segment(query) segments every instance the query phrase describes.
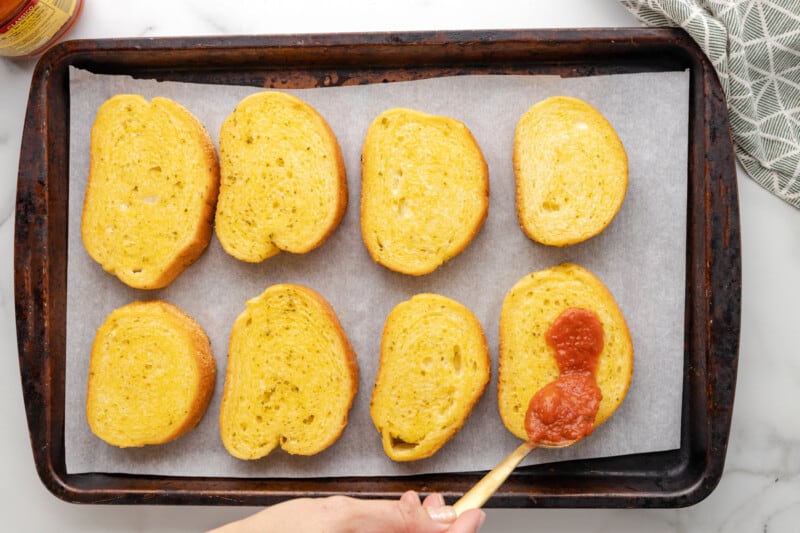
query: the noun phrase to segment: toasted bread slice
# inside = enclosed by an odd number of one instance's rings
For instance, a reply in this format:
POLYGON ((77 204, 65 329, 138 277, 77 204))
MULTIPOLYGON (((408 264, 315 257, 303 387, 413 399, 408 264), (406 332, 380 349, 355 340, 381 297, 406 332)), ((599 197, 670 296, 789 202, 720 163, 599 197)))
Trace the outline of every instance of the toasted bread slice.
POLYGON ((346 172, 339 145, 330 127, 321 115, 307 103, 292 95, 277 91, 267 91, 250 95, 241 101, 223 123, 220 134, 221 187, 216 215, 216 233, 223 247, 230 255, 247 262, 261 262, 282 250, 294 253, 306 253, 321 245, 337 227, 346 209, 347 193, 346 172))
POLYGON ((410 461, 429 457, 435 453, 459 431, 483 393, 490 377, 491 367, 489 352, 481 325, 470 310, 456 301, 437 294, 419 294, 395 307, 387 318, 382 336, 379 368, 370 404, 371 417, 382 438, 383 447, 387 455, 395 461, 410 461))
POLYGON ((488 168, 479 147, 468 128, 453 118, 429 115, 415 110, 398 108, 386 111, 377 117, 369 127, 363 147, 362 166, 361 219, 363 241, 374 261, 394 271, 412 275, 422 275, 432 272, 443 263, 460 253, 474 238, 487 216, 489 199, 488 168))
POLYGON ((91 350, 86 406, 86 416, 92 432, 107 443, 119 447, 137 447, 168 442, 192 430, 199 422, 205 413, 215 385, 216 367, 208 338, 202 328, 190 317, 174 305, 156 300, 145 302, 135 302, 114 310, 97 331, 91 350))
POLYGON ((247 308, 236 320, 231 331, 225 384, 220 415, 221 438, 230 455, 242 459, 256 459, 266 456, 278 445, 290 454, 311 455, 326 449, 338 439, 347 424, 349 411, 358 388, 358 369, 355 355, 331 306, 315 291, 299 285, 282 284, 272 286, 259 296, 247 302, 247 308))
POLYGON ((546 245, 565 246, 582 242, 602 232, 617 214, 626 195, 628 180, 628 168, 626 152, 615 130, 602 114, 586 102, 575 98, 559 96, 546 99, 532 106, 519 120, 515 134, 513 150, 513 160, 516 182, 516 199, 518 219, 523 230, 532 240, 546 245))
POLYGON ((165 98, 155 98, 149 103, 140 95, 117 95, 106 101, 99 109, 91 131, 90 168, 83 209, 81 229, 83 242, 89 255, 107 271, 131 287, 142 289, 164 288, 200 256, 210 242, 212 222, 219 184, 218 160, 211 138, 200 122, 180 104, 165 98))
POLYGON ((545 334, 555 320, 568 308, 581 308, 594 312, 601 322, 604 333, 604 342, 595 373, 596 382, 603 396, 595 420, 595 427, 604 422, 619 407, 626 395, 632 378, 634 356, 632 343, 626 322, 612 295, 602 282, 588 270, 575 264, 567 263, 527 275, 515 284, 506 295, 501 310, 499 335, 500 343, 498 381, 498 402, 501 418, 510 432, 522 439, 527 439, 525 427, 525 415, 532 397, 543 387, 560 376, 552 348, 546 343, 545 334))

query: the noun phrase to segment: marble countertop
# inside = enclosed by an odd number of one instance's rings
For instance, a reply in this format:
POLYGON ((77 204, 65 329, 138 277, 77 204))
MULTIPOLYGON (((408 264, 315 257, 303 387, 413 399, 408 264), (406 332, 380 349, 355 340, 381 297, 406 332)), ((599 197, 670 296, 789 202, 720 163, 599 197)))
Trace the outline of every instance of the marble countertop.
MULTIPOLYGON (((490 509, 482 532, 562 531, 667 532, 708 531, 796 532, 800 523, 800 331, 798 325, 800 289, 800 212, 757 186, 739 166, 743 279, 741 340, 735 408, 725 468, 721 482, 706 500, 686 509, 632 510, 518 510, 490 509)), ((85 0, 84 13, 69 37, 73 38, 300 33, 366 31, 640 26, 616 0, 564 0, 560 2, 424 0, 391 3, 372 0, 303 0, 282 3, 246 1, 227 3, 205 0, 164 2, 147 0, 122 4, 112 0, 85 0)), ((51 495, 37 478, 27 433, 18 368, 14 312, 13 265, 14 206, 20 141, 29 85, 35 61, 0 61, 0 300, 0 401, 5 438, 0 441, 3 475, 0 485, 0 506, 6 531, 119 532, 151 531, 176 532, 203 530, 254 512, 253 508, 142 506, 81 506, 64 503, 51 495)))

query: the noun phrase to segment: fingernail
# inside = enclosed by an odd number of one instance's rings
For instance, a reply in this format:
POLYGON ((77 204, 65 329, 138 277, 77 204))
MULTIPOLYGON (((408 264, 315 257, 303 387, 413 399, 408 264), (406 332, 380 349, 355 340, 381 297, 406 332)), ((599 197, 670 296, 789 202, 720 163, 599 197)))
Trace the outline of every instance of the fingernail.
POLYGON ((437 507, 427 507, 426 510, 432 520, 442 523, 451 523, 455 521, 457 517, 455 509, 451 506, 441 506, 437 507))
POLYGON ((480 518, 478 526, 478 528, 482 527, 483 523, 484 523, 486 518, 486 514, 485 512, 481 510, 480 518))

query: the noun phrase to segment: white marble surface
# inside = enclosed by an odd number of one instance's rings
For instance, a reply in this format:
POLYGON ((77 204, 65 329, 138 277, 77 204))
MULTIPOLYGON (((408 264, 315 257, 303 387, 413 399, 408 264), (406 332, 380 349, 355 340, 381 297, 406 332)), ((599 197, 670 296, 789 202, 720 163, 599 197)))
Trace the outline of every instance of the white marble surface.
MULTIPOLYGON (((484 532, 560 531, 669 532, 698 531, 797 532, 800 528, 800 338, 798 323, 800 292, 800 213, 754 184, 740 169, 739 174, 743 252, 743 302, 739 373, 733 423, 725 470, 719 486, 707 499, 688 509, 670 510, 489 510, 484 532)), ((614 0, 564 0, 560 2, 532 2, 528 0, 410 0, 406 2, 298 0, 292 2, 140 1, 86 0, 85 12, 70 37, 78 38, 226 34, 508 28, 636 26, 638 22, 614 0)), ((0 410, 4 431, 0 452, 3 476, 0 480, 1 531, 73 532, 199 531, 253 512, 253 508, 141 506, 80 506, 63 503, 47 492, 36 475, 26 428, 16 353, 13 290, 13 235, 15 190, 20 140, 29 84, 34 63, 0 60, 0 355, 0 410)))

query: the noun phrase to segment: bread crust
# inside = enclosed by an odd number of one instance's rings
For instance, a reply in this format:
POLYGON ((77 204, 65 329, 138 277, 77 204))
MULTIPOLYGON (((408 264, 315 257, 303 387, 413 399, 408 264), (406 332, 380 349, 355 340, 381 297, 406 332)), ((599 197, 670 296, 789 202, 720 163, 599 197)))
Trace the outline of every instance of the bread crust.
POLYGON ((568 246, 582 242, 603 232, 619 212, 625 198, 628 184, 628 164, 625 149, 613 127, 598 110, 580 99, 563 96, 554 96, 537 103, 523 114, 516 127, 513 148, 517 217, 522 230, 533 241, 550 246, 568 246))
MULTIPOLYGON (((260 459, 279 446, 290 454, 311 455, 321 452, 338 440, 347 425, 350 409, 357 393, 359 371, 356 356, 333 308, 319 293, 305 286, 293 284, 278 284, 268 288, 259 296, 247 302, 247 308, 236 320, 230 334, 228 364, 219 417, 221 439, 228 452, 234 457, 245 460, 260 459), (321 356, 333 354, 344 362, 345 389, 335 389, 343 383, 331 383, 327 390, 318 390, 320 383, 309 381, 299 385, 298 389, 274 390, 287 385, 281 380, 290 379, 294 371, 287 365, 309 365, 302 368, 309 372, 321 372, 311 365, 314 361, 287 362, 278 351, 285 350, 289 353, 296 348, 290 340, 276 344, 263 343, 260 353, 242 352, 246 346, 241 339, 249 334, 247 328, 257 320, 255 310, 270 305, 274 298, 283 298, 282 295, 310 302, 315 307, 313 311, 322 314, 322 322, 315 331, 305 332, 304 337, 323 336, 325 327, 331 326, 335 339, 330 339, 332 345, 321 356), (299 408, 309 417, 318 421, 324 418, 323 409, 312 410, 306 394, 307 389, 320 394, 340 394, 344 398, 336 398, 340 409, 332 414, 334 421, 321 429, 322 433, 314 433, 312 441, 298 442, 288 419, 273 413, 273 394, 279 394, 287 410, 300 400, 306 403, 299 408), (252 438, 237 435, 237 424, 241 424, 240 412, 251 404, 258 395, 270 398, 252 410, 256 413, 247 416, 246 424, 252 424, 257 434, 257 446, 247 445, 252 438), (246 359, 263 358, 271 370, 262 373, 249 367, 246 359), (256 383, 246 383, 242 374, 248 368, 256 383)), ((290 339, 292 324, 275 335, 290 339)), ((269 321, 256 326, 270 328, 269 321)))
POLYGON ((472 241, 480 230, 488 214, 489 202, 489 176, 488 167, 478 144, 466 125, 454 118, 431 115, 407 108, 394 108, 382 112, 369 127, 362 150, 362 183, 360 216, 363 241, 373 261, 394 271, 413 276, 421 276, 432 272, 445 262, 460 254, 472 241), (418 137, 394 133, 403 128, 408 129, 412 126, 416 128, 418 137), (448 146, 452 153, 431 153, 434 141, 439 149, 448 146), (423 195, 404 194, 422 186, 427 189, 423 195), (384 166, 396 172, 392 177, 382 175, 384 166), (429 205, 418 196, 427 196, 437 200, 429 205), (437 157, 444 160, 441 168, 433 167, 437 157), (387 185, 388 179, 397 179, 397 186, 387 185), (451 234, 434 234, 443 228, 451 234), (468 183, 459 189, 459 179, 468 183), (404 167, 408 171, 406 175, 401 174, 404 167), (463 208, 457 202, 468 203, 463 208), (389 150, 401 152, 397 155, 389 150))
POLYGON ((490 381, 491 363, 488 346, 481 324, 467 307, 442 295, 426 293, 416 295, 394 307, 387 317, 381 339, 379 367, 370 402, 370 412, 373 423, 380 434, 384 451, 392 460, 400 462, 424 459, 435 454, 460 431, 490 381))
POLYGON ((307 253, 323 244, 338 227, 346 211, 348 200, 346 169, 340 147, 333 131, 322 115, 308 103, 293 95, 278 91, 266 91, 252 94, 241 100, 222 125, 220 135, 221 171, 221 187, 216 216, 216 233, 225 251, 240 260, 248 262, 260 262, 282 251, 299 254, 307 253), (289 183, 302 194, 309 193, 306 183, 311 176, 301 176, 300 158, 305 163, 318 165, 317 174, 324 180, 333 182, 333 197, 322 199, 322 208, 305 214, 308 218, 323 219, 324 224, 316 230, 303 230, 303 237, 293 241, 292 235, 299 232, 295 224, 307 226, 314 221, 283 214, 285 210, 297 209, 298 199, 279 197, 275 188, 280 182, 289 183), (287 135, 294 135, 293 128, 299 132, 301 128, 310 128, 308 135, 294 139, 291 148, 279 153, 269 137, 282 128, 287 135), (239 202, 242 197, 253 197, 262 186, 268 188, 269 202, 263 201, 256 212, 245 212, 246 206, 239 202), (309 142, 309 135, 319 136, 321 140, 321 152, 306 156, 310 148, 298 143, 309 142), (297 123, 278 124, 284 113, 297 123), (256 165, 261 175, 253 175, 249 165, 256 165), (281 168, 272 165, 273 156, 281 162, 281 168), (244 224, 258 226, 257 230, 245 230, 244 224), (257 154, 252 153, 249 146, 261 147, 257 154), (270 220, 265 219, 266 211, 274 214, 270 220), (277 109, 282 113, 279 117, 277 112, 266 112, 277 109), (328 156, 333 167, 328 168, 328 156))
POLYGON ((545 333, 555 319, 568 308, 575 307, 584 308, 596 313, 604 329, 604 344, 597 366, 596 379, 603 395, 595 421, 595 428, 607 420, 624 400, 632 379, 634 360, 633 344, 624 316, 607 287, 589 269, 570 263, 566 263, 524 276, 507 293, 502 304, 499 333, 498 406, 503 423, 511 433, 522 439, 527 439, 524 420, 530 399, 540 388, 556 379, 559 374, 553 350, 545 341, 545 333))
MULTIPOLYGON (((148 103, 141 95, 121 94, 108 99, 100 108, 91 132, 90 166, 81 219, 82 240, 88 253, 103 269, 119 278, 124 283, 136 289, 157 289, 166 287, 201 256, 210 241, 214 214, 219 188, 219 164, 213 141, 205 128, 194 115, 178 103, 158 96, 148 103), (178 241, 169 252, 169 260, 153 268, 131 264, 122 256, 126 246, 124 240, 115 235, 107 238, 101 234, 108 229, 103 219, 112 212, 116 213, 132 200, 112 183, 116 195, 108 200, 99 190, 109 190, 100 181, 119 181, 120 175, 114 168, 130 155, 122 146, 109 155, 110 161, 101 158, 98 149, 109 137, 125 130, 125 115, 118 116, 127 106, 172 117, 170 122, 176 130, 190 136, 199 152, 199 167, 205 171, 199 203, 188 215, 192 229, 186 234, 179 235, 178 241), (112 167, 112 173, 106 174, 108 164, 112 167)), ((144 164, 141 158, 133 169, 122 172, 141 182, 143 188, 159 189, 158 181, 146 183, 150 176, 157 180, 164 179, 160 174, 155 174, 144 164)), ((143 247, 163 245, 163 241, 156 242, 153 232, 142 231, 130 236, 143 247)), ((117 216, 120 227, 131 226, 123 213, 117 216)), ((174 155, 165 150, 155 158, 164 162, 174 155)), ((162 225, 158 213, 154 213, 154 225, 162 225)), ((151 135, 151 132, 135 131, 131 135, 151 135)), ((122 143, 130 142, 130 136, 125 136, 122 143)), ((110 223, 116 228, 117 220, 110 223)), ((140 255, 139 262, 145 259, 140 255)))
MULTIPOLYGON (((99 328, 92 345, 87 389, 86 412, 87 421, 93 433, 108 444, 119 447, 136 447, 161 444, 174 440, 194 429, 199 423, 205 414, 215 387, 216 365, 206 333, 196 321, 175 305, 159 300, 137 301, 114 310, 99 328), (135 380, 140 375, 142 384, 150 370, 145 366, 135 368, 115 366, 113 357, 109 361, 109 354, 117 342, 124 342, 124 352, 135 352, 142 340, 134 335, 142 329, 130 320, 143 320, 148 318, 155 319, 159 327, 168 327, 184 338, 190 357, 190 375, 196 377, 194 389, 188 391, 189 405, 186 412, 180 413, 175 405, 162 405, 159 411, 163 413, 170 412, 179 421, 171 429, 162 430, 160 434, 144 436, 139 425, 147 427, 149 420, 139 421, 136 427, 120 426, 120 420, 114 417, 109 421, 104 420, 109 402, 109 391, 120 390, 111 384, 124 379, 135 380)), ((151 401, 153 393, 163 393, 135 384, 127 389, 140 395, 132 398, 113 397, 113 405, 121 404, 133 412, 141 406, 140 401, 151 401)), ((181 354, 161 353, 152 355, 158 357, 182 357, 181 354)), ((185 375, 181 381, 185 383, 185 375)))

